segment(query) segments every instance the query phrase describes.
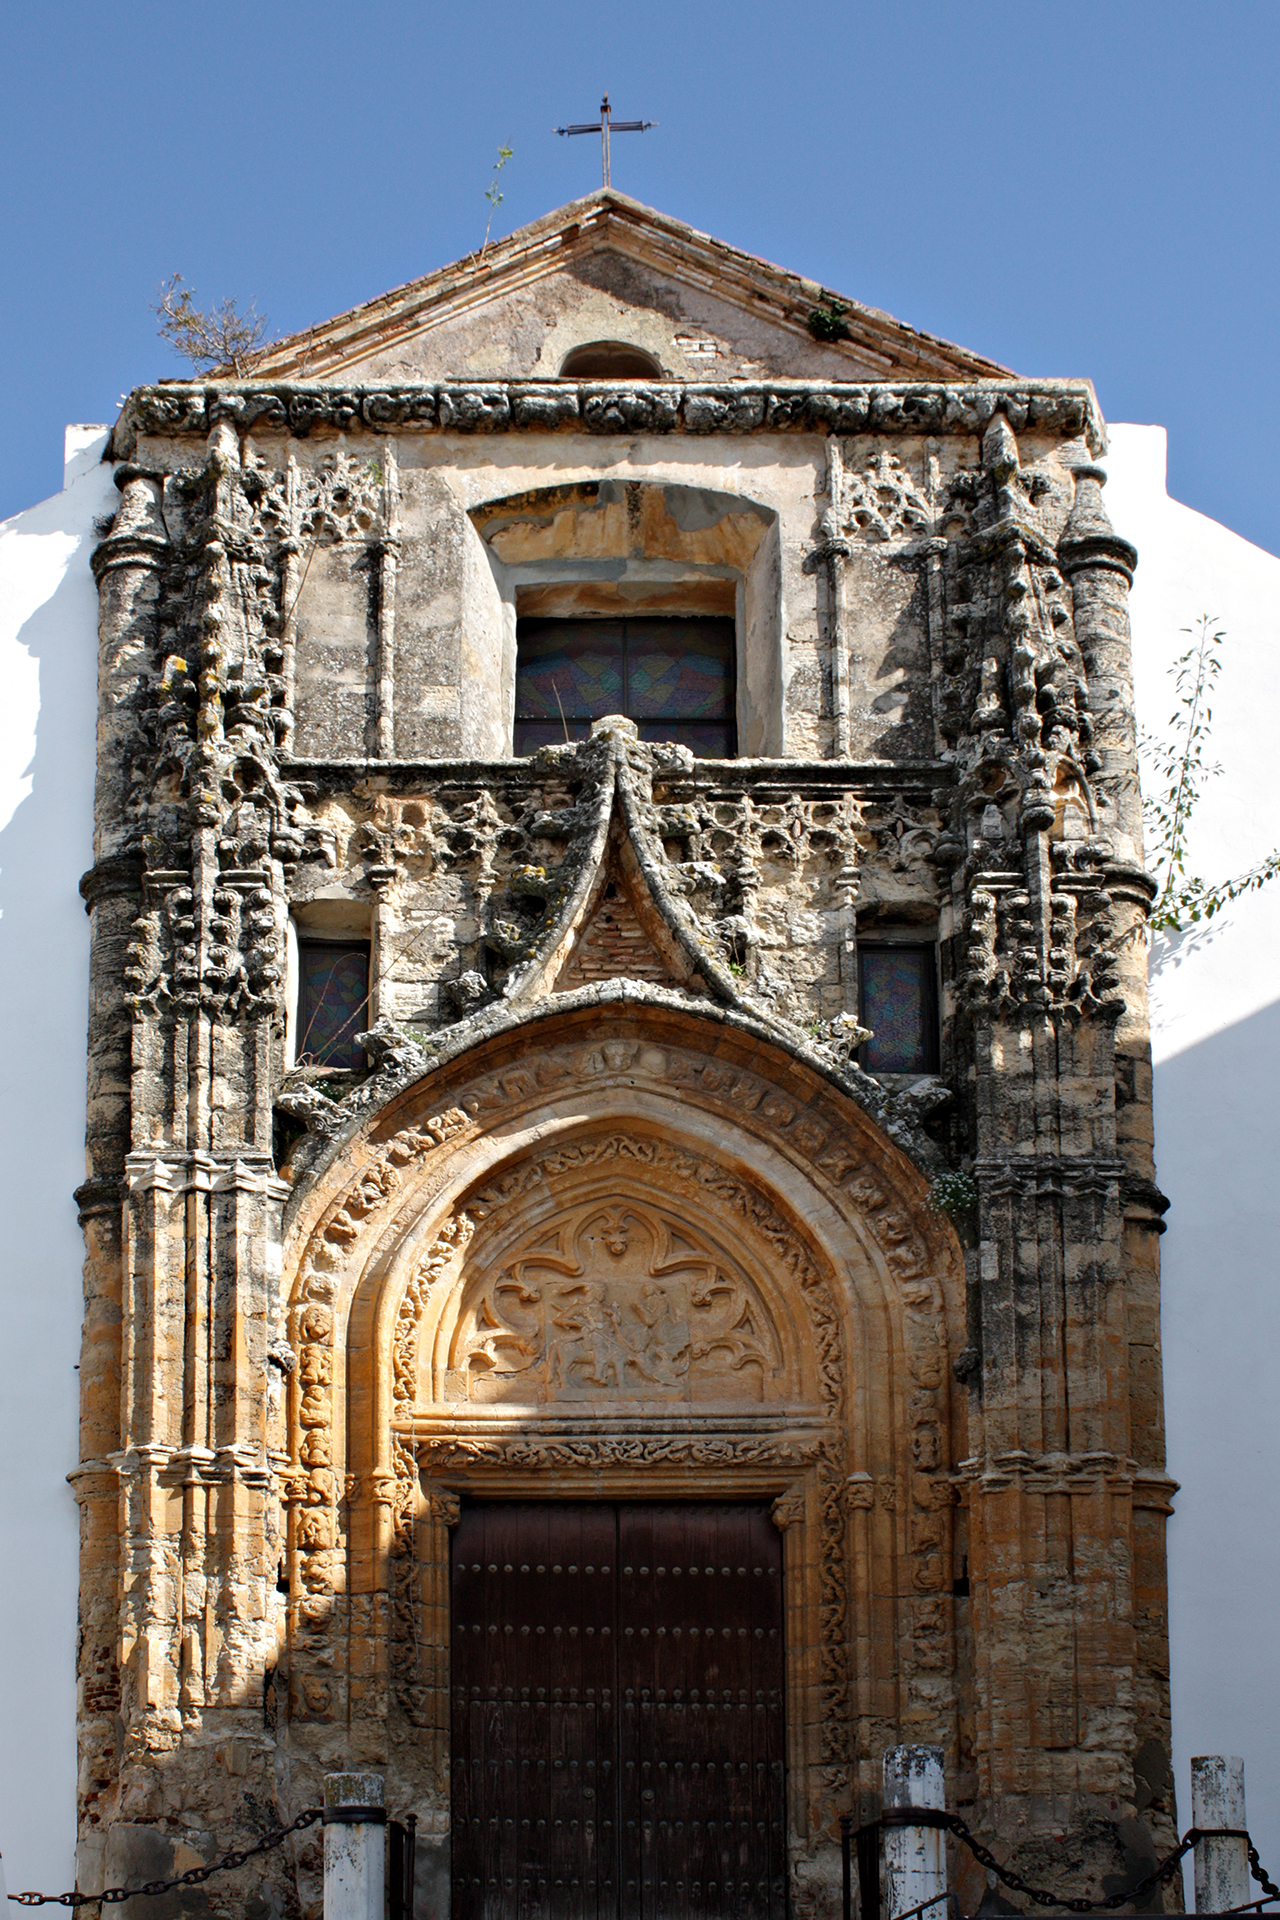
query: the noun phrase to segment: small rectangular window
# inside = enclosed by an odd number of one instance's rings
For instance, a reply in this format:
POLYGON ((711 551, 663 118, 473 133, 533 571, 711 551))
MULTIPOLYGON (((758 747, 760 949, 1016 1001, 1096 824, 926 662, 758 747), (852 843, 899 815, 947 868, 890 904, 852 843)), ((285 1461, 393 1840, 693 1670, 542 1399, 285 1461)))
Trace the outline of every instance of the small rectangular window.
POLYGON ((938 1063, 936 953, 934 946, 860 944, 858 950, 861 1025, 871 1030, 873 1036, 860 1050, 861 1065, 871 1073, 920 1074, 936 1072, 938 1063))
POLYGON ((547 744, 589 737, 592 721, 617 713, 636 721, 642 740, 686 744, 698 757, 725 758, 736 755, 734 668, 735 622, 723 617, 654 616, 649 618, 523 619, 518 623, 514 752, 524 756, 547 744))
POLYGON ((364 1051, 356 1045, 356 1037, 369 1027, 369 943, 361 942, 311 941, 299 941, 298 1039, 296 1057, 299 1064, 362 1070, 367 1066, 364 1051))

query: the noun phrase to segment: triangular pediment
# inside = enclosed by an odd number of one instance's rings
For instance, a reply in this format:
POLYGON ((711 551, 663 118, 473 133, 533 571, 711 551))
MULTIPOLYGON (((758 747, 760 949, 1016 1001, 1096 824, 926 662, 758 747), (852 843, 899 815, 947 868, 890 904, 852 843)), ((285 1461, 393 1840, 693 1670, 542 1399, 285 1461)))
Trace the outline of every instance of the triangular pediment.
POLYGON ((393 383, 454 379, 556 379, 568 354, 592 341, 621 340, 649 355, 667 378, 685 381, 768 378, 973 380, 1007 375, 997 364, 706 235, 611 189, 600 189, 468 257, 266 349, 252 363, 253 378, 351 379, 393 383), (836 321, 846 337, 816 338, 809 323, 816 312, 836 321))

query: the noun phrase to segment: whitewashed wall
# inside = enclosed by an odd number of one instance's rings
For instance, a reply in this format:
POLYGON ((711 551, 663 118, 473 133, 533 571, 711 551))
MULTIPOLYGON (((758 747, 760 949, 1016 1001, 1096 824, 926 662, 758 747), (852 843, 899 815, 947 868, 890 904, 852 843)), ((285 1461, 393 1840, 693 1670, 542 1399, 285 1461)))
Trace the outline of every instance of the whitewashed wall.
MULTIPOLYGON (((1229 1751, 1245 1758, 1249 1823, 1273 1877, 1280 1868, 1280 1672, 1276 1626, 1280 1592, 1280 880, 1198 932, 1153 943, 1151 979, 1158 1181, 1172 1202, 1162 1243, 1164 1353, 1170 1468, 1182 1485, 1169 1533, 1175 1760, 1180 1820, 1190 1824, 1189 1755, 1229 1751)), ((1150 731, 1163 731, 1175 704, 1169 662, 1190 643, 1180 630, 1213 615, 1226 633, 1222 677, 1214 697, 1211 754, 1225 770, 1207 789, 1190 837, 1193 870, 1214 881, 1247 869, 1280 843, 1276 772, 1280 761, 1280 560, 1166 496, 1164 429, 1120 424, 1112 428, 1106 501, 1114 524, 1140 551, 1132 604, 1139 715, 1150 731)))
POLYGON ((68 428, 65 491, 0 525, 0 1133, 0 1356, 0 1837, 8 1888, 59 1892, 73 1885, 77 1511, 65 1478, 76 1462, 82 1242, 72 1192, 83 1179, 88 924, 76 884, 90 863, 96 693, 96 591, 89 569, 94 520, 119 503, 108 466, 101 464, 105 428, 68 428))
MULTIPOLYGON (((96 662, 96 595, 88 566, 94 520, 116 504, 109 468, 99 463, 105 429, 68 428, 65 491, 0 526, 0 1094, 0 1170, 6 1238, 0 1278, 0 1748, 0 1844, 9 1887, 69 1888, 73 1876, 76 1517, 65 1475, 75 1463, 81 1243, 71 1193, 82 1177, 87 924, 75 886, 90 861, 96 662)), ((1181 1823, 1189 1822, 1188 1756, 1211 1750, 1245 1755, 1251 1826, 1274 1873, 1280 1865, 1280 1674, 1274 1620, 1280 1593, 1280 1500, 1275 1489, 1280 1396, 1280 884, 1236 907, 1211 933, 1160 944, 1152 959, 1158 1176, 1174 1203, 1163 1243, 1165 1356, 1171 1469, 1183 1484, 1170 1534, 1176 1768, 1181 1823)), ((1192 834, 1193 856, 1208 879, 1245 868, 1280 840, 1271 773, 1280 753, 1280 561, 1166 496, 1163 428, 1113 426, 1108 502, 1116 527, 1141 550, 1133 607, 1140 715, 1159 728, 1173 705, 1166 669, 1199 613, 1215 615, 1230 636, 1214 716, 1214 749, 1227 771, 1208 794, 1192 834)))

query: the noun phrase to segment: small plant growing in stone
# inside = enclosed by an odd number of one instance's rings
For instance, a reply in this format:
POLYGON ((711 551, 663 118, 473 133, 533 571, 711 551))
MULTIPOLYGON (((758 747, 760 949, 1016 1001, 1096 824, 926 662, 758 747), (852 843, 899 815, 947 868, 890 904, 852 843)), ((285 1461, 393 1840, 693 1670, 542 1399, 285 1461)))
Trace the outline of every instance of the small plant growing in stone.
POLYGON ((504 196, 498 189, 498 180, 504 166, 512 156, 514 150, 502 145, 498 150, 498 156, 490 184, 484 196, 489 204, 489 212, 484 239, 480 252, 481 258, 488 247, 493 217, 504 196))
POLYGON ((846 319, 848 308, 833 296, 828 296, 811 311, 807 320, 808 329, 815 339, 826 342, 832 342, 851 338, 851 332, 846 319))
POLYGON ((932 1210, 947 1217, 962 1236, 967 1237, 976 1227, 978 1207, 978 1188, 972 1176, 964 1171, 940 1175, 930 1191, 929 1204, 932 1210))
POLYGON ((196 307, 193 291, 176 272, 160 289, 152 310, 159 316, 158 332, 200 372, 228 367, 237 379, 244 373, 247 361, 266 340, 267 319, 256 312, 252 299, 243 312, 230 297, 205 310, 196 307))
POLYGON ((1194 812, 1209 782, 1224 772, 1221 763, 1206 759, 1212 724, 1211 696, 1222 669, 1221 649, 1226 635, 1211 616, 1202 615, 1194 628, 1183 629, 1192 642, 1170 666, 1177 698, 1167 738, 1141 732, 1139 745, 1144 768, 1143 818, 1148 857, 1158 889, 1149 920, 1153 931, 1179 932, 1198 922, 1209 920, 1232 901, 1269 883, 1280 874, 1280 848, 1243 873, 1213 885, 1188 870, 1188 836, 1194 812))

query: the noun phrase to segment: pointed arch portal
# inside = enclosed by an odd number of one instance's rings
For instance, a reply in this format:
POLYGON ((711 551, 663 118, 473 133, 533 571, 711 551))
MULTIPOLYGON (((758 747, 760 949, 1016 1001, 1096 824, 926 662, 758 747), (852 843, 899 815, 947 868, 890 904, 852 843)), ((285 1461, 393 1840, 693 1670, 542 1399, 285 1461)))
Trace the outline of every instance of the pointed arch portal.
POLYGON ((948 1357, 963 1340, 963 1257, 920 1172, 845 1093, 782 1050, 692 1009, 649 1000, 557 1009, 486 1042, 410 1086, 333 1148, 299 1199, 286 1252, 298 1364, 292 1387, 290 1709, 294 1739, 322 1754, 340 1727, 348 1749, 376 1755, 400 1790, 434 1809, 442 1847, 450 1826, 450 1534, 467 1502, 749 1505, 767 1512, 781 1542, 787 1832, 810 1873, 834 1870, 822 1841, 888 1725, 910 1724, 916 1694, 935 1721, 954 1685, 952 1468, 964 1443, 948 1357))

